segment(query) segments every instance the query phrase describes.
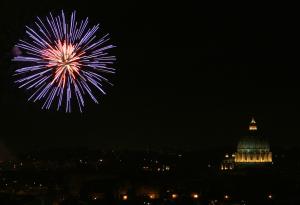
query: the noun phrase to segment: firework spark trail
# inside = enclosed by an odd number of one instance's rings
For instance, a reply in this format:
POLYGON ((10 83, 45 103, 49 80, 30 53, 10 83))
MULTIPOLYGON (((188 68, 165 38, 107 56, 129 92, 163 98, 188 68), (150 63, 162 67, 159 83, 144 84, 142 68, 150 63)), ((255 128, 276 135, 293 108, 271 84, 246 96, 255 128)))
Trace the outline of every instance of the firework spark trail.
POLYGON ((112 84, 102 75, 106 73, 114 73, 115 69, 111 67, 115 60, 115 56, 109 55, 108 51, 116 46, 108 44, 109 38, 109 34, 105 35, 96 41, 96 34, 99 29, 99 24, 88 29, 88 17, 80 23, 76 22, 76 12, 74 11, 71 15, 69 23, 62 10, 61 15, 54 17, 51 13, 44 23, 38 16, 35 23, 37 30, 26 26, 26 33, 29 37, 29 41, 20 40, 16 46, 26 51, 26 55, 18 56, 13 59, 13 61, 28 63, 28 66, 20 68, 15 71, 15 75, 18 79, 15 82, 19 84, 19 88, 24 88, 27 90, 33 90, 33 94, 27 99, 35 102, 39 100, 44 100, 42 108, 49 109, 53 103, 57 101, 57 110, 59 110, 65 101, 65 112, 71 112, 71 100, 74 95, 81 113, 85 103, 84 95, 88 95, 95 103, 99 103, 93 92, 93 88, 104 94, 103 83, 112 84))

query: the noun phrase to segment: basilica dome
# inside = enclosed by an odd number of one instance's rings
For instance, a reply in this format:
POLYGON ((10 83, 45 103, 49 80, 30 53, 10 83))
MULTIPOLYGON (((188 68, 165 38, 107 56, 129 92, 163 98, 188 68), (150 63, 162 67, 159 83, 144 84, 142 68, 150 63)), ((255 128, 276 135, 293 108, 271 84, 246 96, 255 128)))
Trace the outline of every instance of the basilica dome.
POLYGON ((268 141, 262 138, 263 137, 251 136, 245 136, 247 137, 242 137, 238 143, 237 147, 237 151, 240 152, 246 151, 247 152, 254 152, 263 151, 267 152, 270 151, 270 147, 268 141))
POLYGON ((268 141, 264 138, 258 134, 257 127, 255 120, 252 117, 252 119, 249 126, 249 133, 248 135, 241 138, 238 143, 237 147, 237 151, 235 155, 235 162, 238 163, 267 163, 272 162, 272 154, 270 151, 270 147, 268 141))

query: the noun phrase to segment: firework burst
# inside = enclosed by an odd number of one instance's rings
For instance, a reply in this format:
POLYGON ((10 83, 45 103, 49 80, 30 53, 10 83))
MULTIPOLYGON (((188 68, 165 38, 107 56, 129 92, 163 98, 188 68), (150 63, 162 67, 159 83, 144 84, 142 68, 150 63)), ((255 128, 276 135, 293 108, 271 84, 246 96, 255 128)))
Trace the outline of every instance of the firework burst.
POLYGON ((103 76, 107 73, 114 73, 115 69, 111 67, 115 60, 115 57, 109 54, 109 50, 115 46, 108 43, 109 39, 108 33, 97 40, 96 34, 99 29, 99 24, 88 29, 88 18, 79 22, 75 19, 76 11, 72 12, 70 20, 66 19, 64 12, 62 10, 61 15, 54 17, 51 13, 43 22, 38 16, 35 25, 35 29, 27 26, 26 33, 28 36, 28 40, 20 40, 16 46, 25 51, 25 54, 15 57, 12 61, 22 62, 23 66, 15 71, 16 81, 20 88, 24 88, 32 92, 28 100, 36 102, 40 100, 43 101, 42 109, 50 109, 53 104, 57 104, 57 111, 65 105, 65 112, 71 112, 72 98, 75 98, 81 113, 85 103, 85 96, 89 96, 95 103, 99 103, 94 93, 98 91, 104 95, 103 83, 111 83, 103 76))

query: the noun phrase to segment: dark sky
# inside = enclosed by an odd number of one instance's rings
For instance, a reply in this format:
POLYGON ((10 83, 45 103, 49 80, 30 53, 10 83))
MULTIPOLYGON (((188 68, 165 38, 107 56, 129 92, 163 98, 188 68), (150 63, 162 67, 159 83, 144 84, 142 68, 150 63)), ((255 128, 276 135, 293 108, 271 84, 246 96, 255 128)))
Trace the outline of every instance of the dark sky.
POLYGON ((273 146, 284 145, 299 145, 299 103, 297 99, 300 92, 298 69, 299 71, 299 35, 298 31, 299 23, 293 10, 282 5, 204 5, 193 3, 164 4, 153 2, 146 4, 139 1, 69 1, 65 0, 41 1, 12 1, 0 1, 0 39, 1 109, 0 114, 1 122, 0 141, 10 148, 18 150, 39 147, 64 146, 83 146, 135 148, 152 146, 161 147, 170 146, 200 149, 210 147, 220 147, 234 144, 246 128, 251 116, 255 116, 261 129, 273 146), (114 51, 118 59, 116 66, 118 73, 111 78, 115 85, 108 88, 108 95, 102 98, 100 105, 88 104, 83 114, 78 113, 66 114, 62 112, 40 110, 40 105, 27 102, 25 92, 14 85, 12 75, 14 67, 10 61, 12 48, 19 38, 24 37, 25 25, 32 24, 37 16, 45 17, 50 12, 59 12, 63 8, 68 14, 75 9, 81 18, 89 16, 92 23, 101 23, 105 31, 110 33, 114 43, 118 46, 114 51))

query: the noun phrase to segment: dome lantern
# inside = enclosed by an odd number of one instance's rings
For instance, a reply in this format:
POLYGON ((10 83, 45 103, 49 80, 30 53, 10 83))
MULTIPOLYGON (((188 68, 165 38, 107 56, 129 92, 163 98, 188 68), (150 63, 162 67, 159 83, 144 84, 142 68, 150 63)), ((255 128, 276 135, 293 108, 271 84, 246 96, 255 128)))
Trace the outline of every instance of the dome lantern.
POLYGON ((249 125, 249 131, 256 131, 257 129, 257 127, 255 119, 252 117, 251 121, 249 125))

